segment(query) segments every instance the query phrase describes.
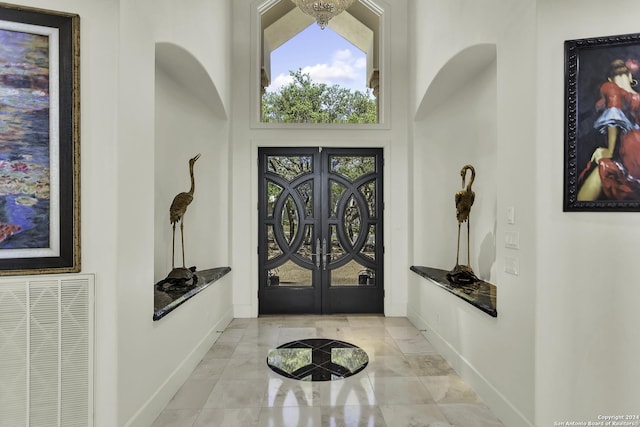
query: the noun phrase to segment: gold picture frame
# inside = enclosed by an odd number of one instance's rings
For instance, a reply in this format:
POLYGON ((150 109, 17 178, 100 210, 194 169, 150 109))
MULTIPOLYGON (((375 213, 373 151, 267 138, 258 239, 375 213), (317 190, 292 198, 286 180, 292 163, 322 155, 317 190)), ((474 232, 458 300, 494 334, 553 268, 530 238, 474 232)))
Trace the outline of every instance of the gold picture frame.
POLYGON ((76 14, 0 3, 0 143, 3 147, 0 151, 0 275, 67 273, 80 271, 80 78, 79 65, 80 43, 80 17, 76 14))

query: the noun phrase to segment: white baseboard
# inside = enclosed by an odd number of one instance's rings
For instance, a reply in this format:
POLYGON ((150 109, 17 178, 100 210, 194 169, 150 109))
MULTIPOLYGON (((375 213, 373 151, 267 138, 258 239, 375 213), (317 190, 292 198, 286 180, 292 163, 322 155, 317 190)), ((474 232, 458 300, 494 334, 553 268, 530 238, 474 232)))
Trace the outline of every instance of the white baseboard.
POLYGON ((166 406, 178 390, 182 386, 210 348, 216 341, 220 335, 220 331, 224 330, 233 318, 233 309, 228 309, 208 332, 185 358, 167 378, 158 389, 133 416, 124 425, 125 427, 150 426, 166 406))
POLYGON ((518 409, 463 356, 447 341, 433 329, 423 317, 414 308, 408 307, 408 318, 425 336, 436 349, 454 368, 460 377, 464 379, 476 392, 484 402, 502 422, 507 427, 535 427, 533 423, 526 418, 518 409))

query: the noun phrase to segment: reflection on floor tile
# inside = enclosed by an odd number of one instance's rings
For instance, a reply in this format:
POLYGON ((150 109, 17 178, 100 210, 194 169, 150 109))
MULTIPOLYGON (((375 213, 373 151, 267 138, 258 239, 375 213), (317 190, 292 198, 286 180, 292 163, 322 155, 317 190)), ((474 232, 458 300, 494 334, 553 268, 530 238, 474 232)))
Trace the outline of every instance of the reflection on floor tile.
POLYGON ((321 412, 321 407, 283 407, 281 408, 263 408, 260 413, 259 422, 258 427, 317 427, 322 425, 321 412))
POLYGON ((364 372, 353 377, 340 381, 335 381, 319 384, 320 396, 320 405, 327 407, 352 406, 373 406, 377 405, 375 394, 369 378, 364 372))
POLYGON ((407 355, 406 358, 408 362, 412 367, 414 374, 419 377, 426 376, 442 376, 455 374, 455 372, 449 363, 444 358, 439 355, 432 354, 430 355, 407 355))
MULTIPOLYGON (((354 427, 387 427, 388 425, 385 421, 382 413, 378 407, 358 406, 340 406, 336 407, 323 407, 322 410, 321 426, 332 427, 341 427, 345 426, 354 427)), ((390 427, 395 427, 393 423, 390 427)))
POLYGON ((479 399, 475 392, 457 375, 450 375, 446 376, 429 376, 420 378, 423 383, 427 388, 437 403, 478 403, 479 399))
POLYGON ((406 318, 351 316, 268 316, 255 319, 234 319, 154 423, 152 427, 379 427, 504 427, 479 399, 473 390, 459 377, 451 366, 406 318), (348 342, 361 348, 367 353, 369 361, 365 369, 346 379, 322 382, 305 382, 286 378, 270 370, 266 363, 269 350, 291 341, 311 338, 325 338, 348 342))
POLYGON ((320 385, 314 382, 300 381, 280 377, 276 378, 270 378, 268 386, 266 398, 262 406, 271 407, 300 406, 318 406, 320 399, 320 385))

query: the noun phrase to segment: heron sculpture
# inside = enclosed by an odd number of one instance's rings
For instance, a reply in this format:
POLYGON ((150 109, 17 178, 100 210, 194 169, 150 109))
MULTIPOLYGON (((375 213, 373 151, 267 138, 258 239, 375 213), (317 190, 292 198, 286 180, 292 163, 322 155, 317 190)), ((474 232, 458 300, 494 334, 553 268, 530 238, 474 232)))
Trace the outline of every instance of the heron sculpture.
POLYGON ((185 265, 184 245, 183 226, 183 219, 186 212, 187 208, 193 200, 193 195, 195 190, 194 167, 195 162, 200 158, 200 154, 198 154, 189 160, 189 170, 191 185, 189 192, 181 192, 175 196, 170 207, 170 222, 172 225, 173 232, 172 243, 172 274, 177 270, 184 272, 189 272, 185 265), (175 237, 176 223, 180 221, 180 228, 182 247, 182 257, 183 265, 181 269, 175 269, 174 257, 175 259, 175 237))
POLYGON ((472 190, 472 185, 476 175, 473 165, 464 165, 460 172, 463 190, 458 191, 455 195, 456 215, 458 223, 458 231, 456 263, 452 273, 462 273, 453 276, 461 282, 470 282, 478 280, 475 276, 470 265, 470 220, 469 220, 471 208, 474 202, 475 194, 472 190), (460 265, 459 260, 460 238, 460 229, 463 222, 467 223, 467 265, 460 265), (472 173, 469 181, 465 188, 466 176, 469 171, 472 173))

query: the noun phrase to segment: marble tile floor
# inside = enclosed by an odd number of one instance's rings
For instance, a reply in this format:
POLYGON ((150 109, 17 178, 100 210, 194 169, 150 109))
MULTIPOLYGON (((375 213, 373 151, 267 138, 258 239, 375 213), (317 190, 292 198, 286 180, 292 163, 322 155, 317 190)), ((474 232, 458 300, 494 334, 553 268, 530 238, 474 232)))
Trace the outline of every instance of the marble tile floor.
POLYGON ((504 427, 501 423, 413 325, 405 318, 350 316, 269 316, 256 319, 234 319, 218 339, 186 382, 155 421, 151 427, 446 427, 504 427), (370 361, 364 370, 349 378, 333 381, 309 382, 287 379, 270 370, 266 363, 268 351, 290 341, 307 338, 331 338, 355 344, 366 351, 370 361))

